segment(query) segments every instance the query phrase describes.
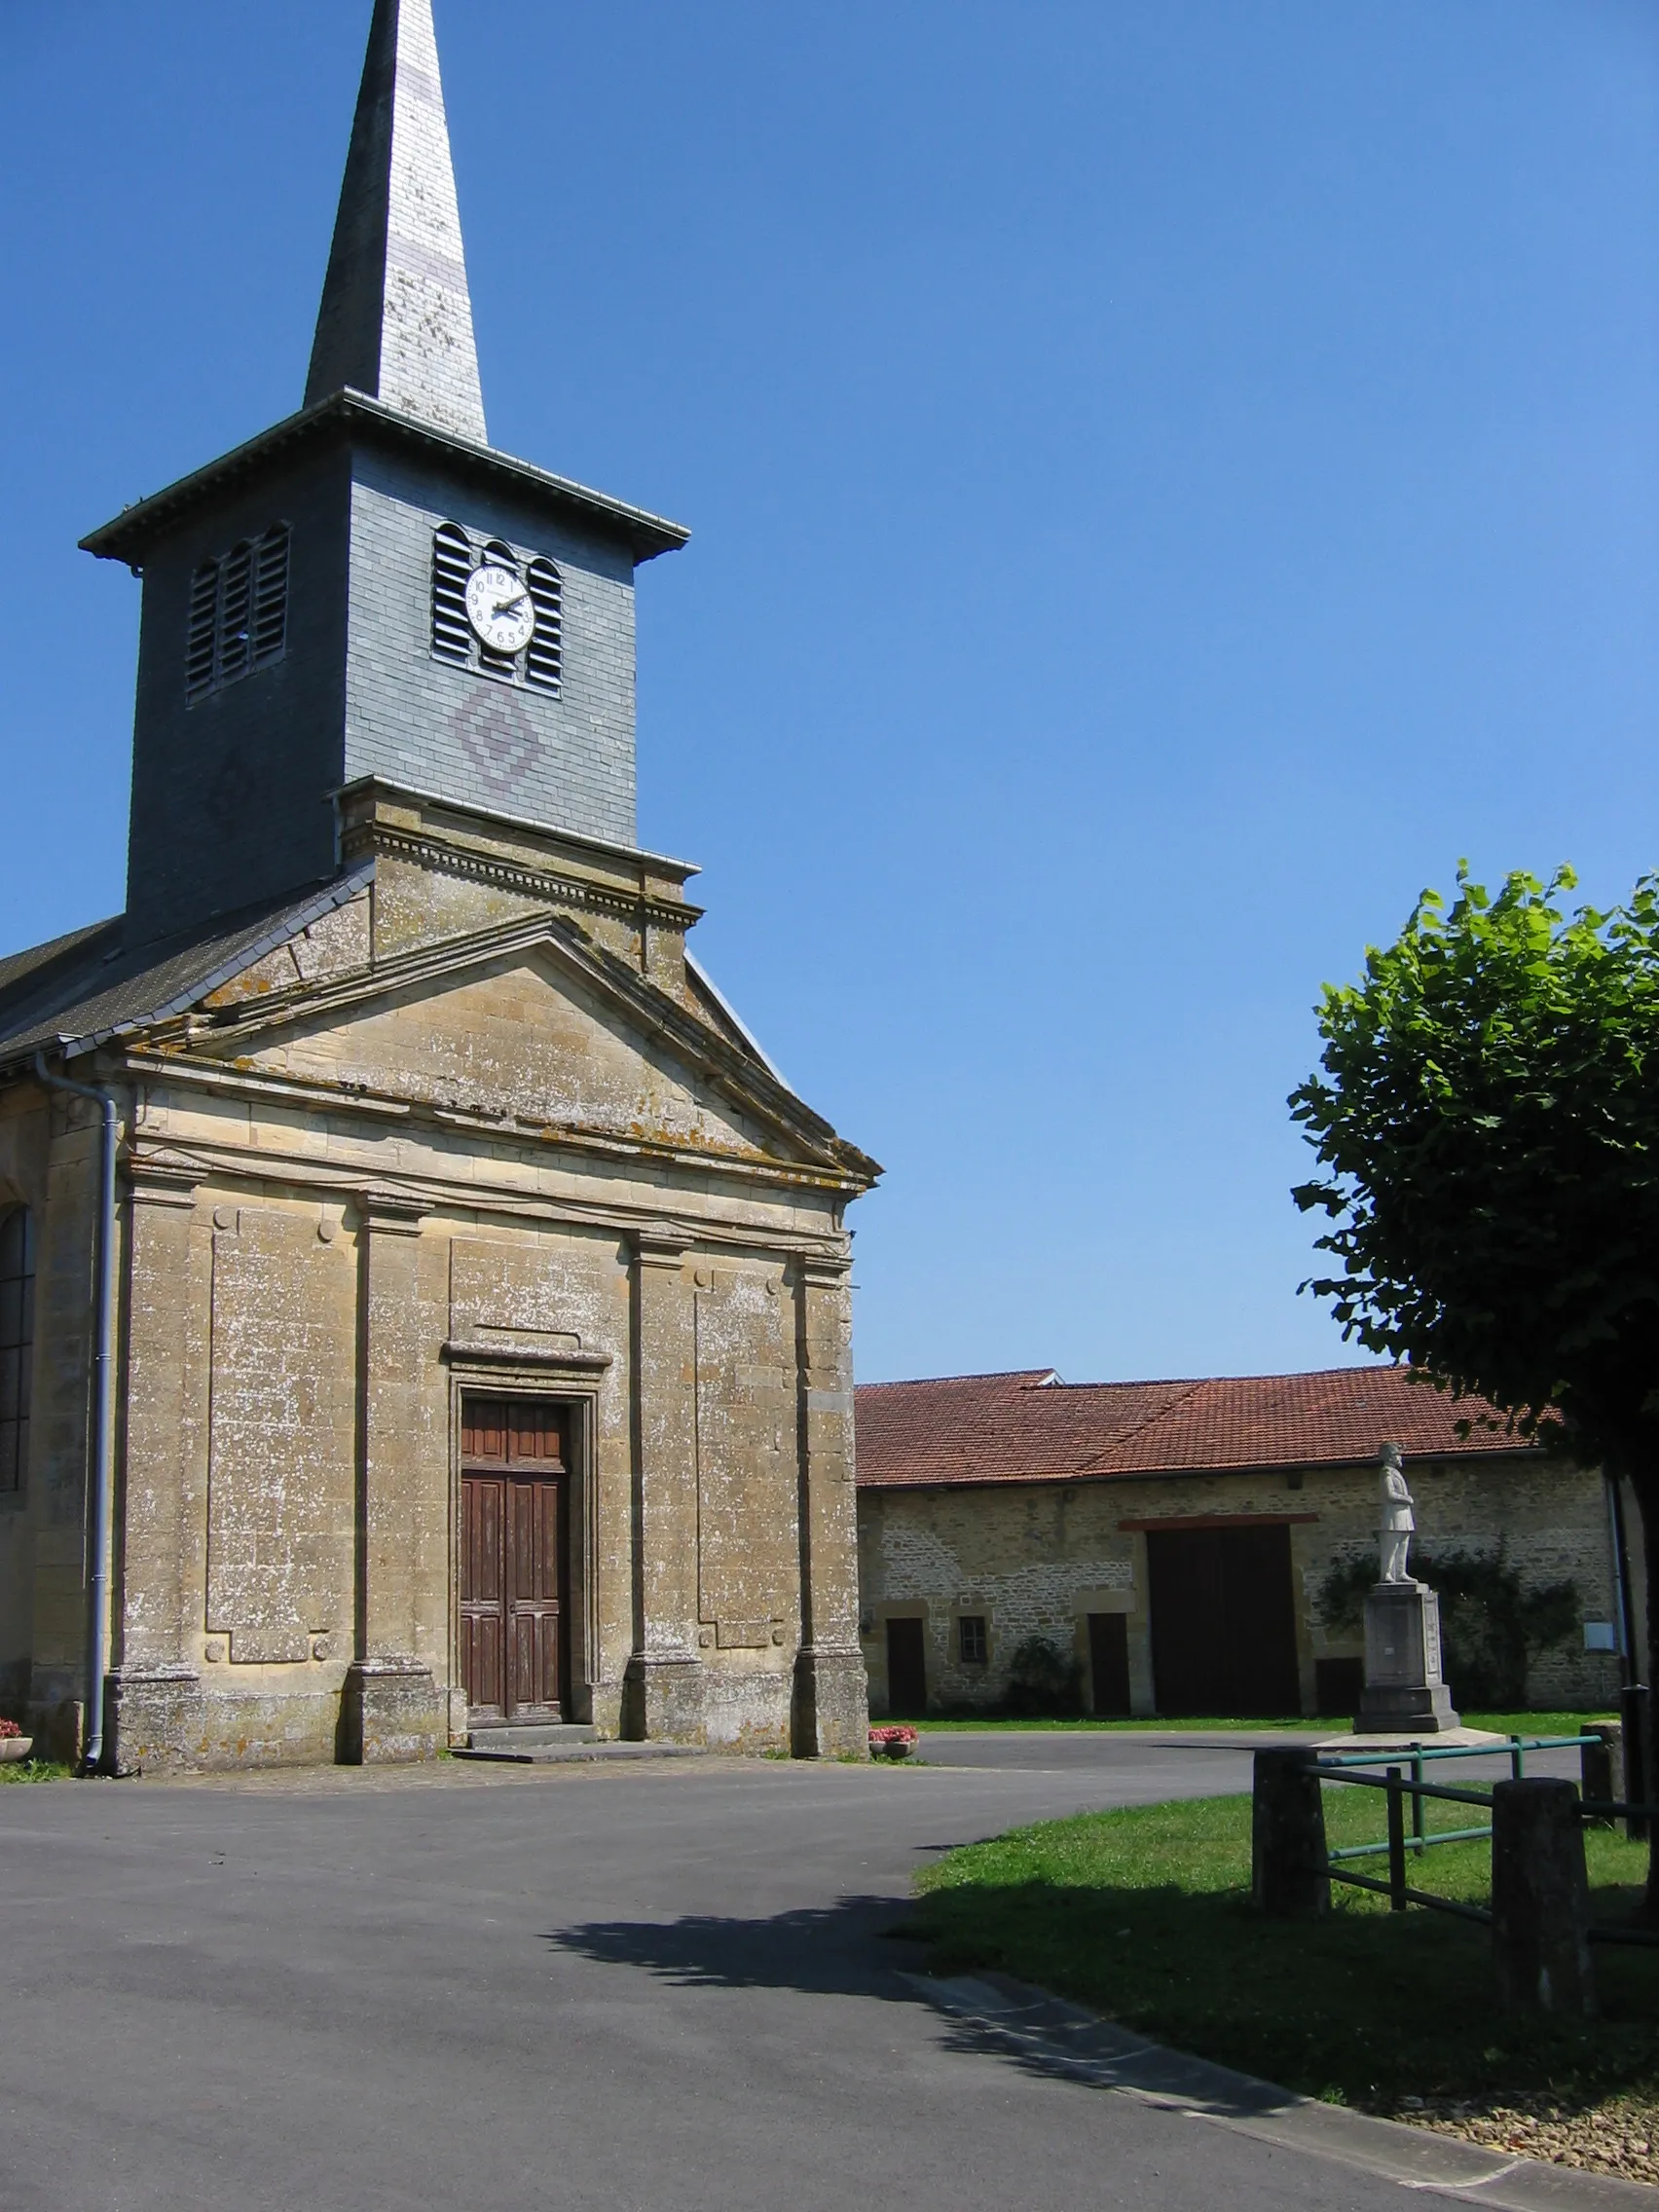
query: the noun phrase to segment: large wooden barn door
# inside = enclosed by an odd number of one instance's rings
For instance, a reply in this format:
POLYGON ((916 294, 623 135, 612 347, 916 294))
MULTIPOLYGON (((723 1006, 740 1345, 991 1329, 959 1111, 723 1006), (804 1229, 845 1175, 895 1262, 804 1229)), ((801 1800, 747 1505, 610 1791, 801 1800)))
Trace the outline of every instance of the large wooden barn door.
POLYGON ((1281 1524, 1185 1530, 1151 1530, 1147 1534, 1155 1691, 1158 1712, 1164 1715, 1271 1716, 1297 1714, 1300 1704, 1289 1529, 1281 1524))
POLYGON ((564 1650, 569 1410, 541 1400, 467 1399, 463 1406, 460 1611, 462 1676, 471 1717, 481 1720, 554 1720, 561 1717, 566 1667, 564 1650))

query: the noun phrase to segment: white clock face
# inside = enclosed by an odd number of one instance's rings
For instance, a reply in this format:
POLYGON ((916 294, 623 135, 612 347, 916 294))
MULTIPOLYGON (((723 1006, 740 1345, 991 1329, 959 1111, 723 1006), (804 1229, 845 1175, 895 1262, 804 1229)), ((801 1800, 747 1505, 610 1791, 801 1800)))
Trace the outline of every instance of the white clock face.
POLYGON ((465 604, 468 620, 478 639, 493 652, 512 656, 522 651, 531 641, 535 625, 534 608, 525 583, 517 572, 499 564, 487 564, 472 571, 465 588, 465 604))

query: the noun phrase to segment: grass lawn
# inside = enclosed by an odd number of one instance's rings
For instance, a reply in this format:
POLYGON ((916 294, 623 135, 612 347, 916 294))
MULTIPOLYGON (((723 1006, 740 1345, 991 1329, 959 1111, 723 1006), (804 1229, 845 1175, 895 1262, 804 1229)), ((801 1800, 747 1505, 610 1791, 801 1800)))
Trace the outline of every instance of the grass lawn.
MULTIPOLYGON (((1336 1885, 1331 1916, 1315 1925, 1263 1921, 1250 1908, 1250 1798, 1235 1796, 1089 1815, 1029 1827, 950 1853, 922 1876, 911 1931, 929 1941, 934 1972, 995 1969, 1068 1996, 1156 2039, 1320 2098, 1400 2115, 1418 2098, 1443 2111, 1462 2098, 1478 2109, 1538 2093, 1578 2112, 1623 2096, 1643 2107, 1659 2103, 1659 1951, 1612 1945, 1595 1947, 1603 2017, 1591 2025, 1495 2011, 1487 1930, 1423 1908, 1393 1916, 1382 1898, 1336 1885)), ((1586 1833, 1594 1920, 1611 1925, 1632 1915, 1646 1868, 1646 1849, 1608 1829, 1586 1833)), ((1490 1899, 1490 1844, 1444 1845, 1408 1863, 1413 1886, 1480 1903, 1490 1899)), ((1328 1838, 1333 1845, 1381 1838, 1386 1823, 1381 1791, 1326 1788, 1328 1838)), ((1429 1812, 1430 1830, 1478 1821, 1473 1808, 1439 1804, 1429 1812)), ((1372 1859, 1358 1868, 1381 1876, 1386 1862, 1372 1859)))
MULTIPOLYGON (((1166 1719, 1044 1719, 990 1715, 968 1718, 921 1718, 912 1722, 925 1733, 994 1730, 1003 1731, 1055 1730, 1081 1732, 1228 1732, 1295 1731, 1329 1737, 1346 1731, 1348 1723, 1341 1718, 1310 1719, 1304 1716, 1276 1718, 1213 1717, 1166 1719)), ((1577 1734, 1586 1718, 1614 1718, 1616 1714, 1589 1715, 1571 1713, 1543 1712, 1498 1714, 1465 1713, 1460 1716, 1465 1726, 1496 1733, 1552 1736, 1577 1734)))

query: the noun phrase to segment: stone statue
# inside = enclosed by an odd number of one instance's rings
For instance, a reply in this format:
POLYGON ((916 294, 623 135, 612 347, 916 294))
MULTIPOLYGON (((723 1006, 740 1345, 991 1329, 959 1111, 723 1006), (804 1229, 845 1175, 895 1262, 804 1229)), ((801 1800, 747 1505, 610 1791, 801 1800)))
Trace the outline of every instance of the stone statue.
POLYGON ((1415 1527, 1412 1496, 1403 1472, 1402 1453, 1397 1443, 1384 1443, 1380 1454, 1382 1505, 1381 1531, 1382 1581, 1387 1585, 1411 1582, 1407 1562, 1410 1543, 1415 1527))

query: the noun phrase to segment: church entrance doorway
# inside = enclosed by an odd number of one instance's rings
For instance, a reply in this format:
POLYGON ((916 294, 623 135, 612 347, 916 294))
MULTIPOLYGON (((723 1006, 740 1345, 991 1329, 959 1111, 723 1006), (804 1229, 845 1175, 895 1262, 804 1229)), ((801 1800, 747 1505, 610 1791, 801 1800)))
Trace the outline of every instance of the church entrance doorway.
POLYGON ((571 1466, 571 1409, 549 1400, 468 1396, 463 1400, 461 1440, 461 1659, 470 1719, 475 1722, 545 1722, 562 1720, 567 1678, 568 1490, 571 1466))

